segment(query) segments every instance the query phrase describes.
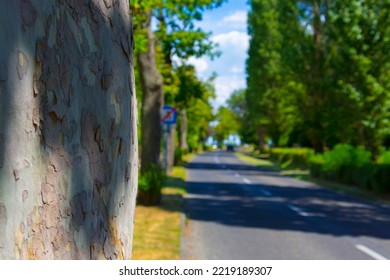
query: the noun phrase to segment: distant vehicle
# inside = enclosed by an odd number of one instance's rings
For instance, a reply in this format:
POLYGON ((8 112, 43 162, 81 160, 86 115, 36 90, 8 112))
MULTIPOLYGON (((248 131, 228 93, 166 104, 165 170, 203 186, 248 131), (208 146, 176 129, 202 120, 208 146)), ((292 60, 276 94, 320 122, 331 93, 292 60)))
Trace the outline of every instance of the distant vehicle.
POLYGON ((225 150, 233 152, 234 150, 234 146, 232 145, 227 145, 227 149, 225 150))

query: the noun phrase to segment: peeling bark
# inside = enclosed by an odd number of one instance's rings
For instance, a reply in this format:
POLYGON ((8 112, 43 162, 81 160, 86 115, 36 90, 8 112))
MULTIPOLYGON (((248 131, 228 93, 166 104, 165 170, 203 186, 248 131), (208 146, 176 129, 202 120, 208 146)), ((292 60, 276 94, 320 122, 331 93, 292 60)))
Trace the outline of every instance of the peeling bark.
POLYGON ((4 2, 0 11, 1 41, 0 65, 0 259, 129 259, 131 255, 133 223, 138 171, 136 108, 132 54, 133 46, 129 8, 129 2, 124 0, 92 0, 78 1, 18 0, 4 2))

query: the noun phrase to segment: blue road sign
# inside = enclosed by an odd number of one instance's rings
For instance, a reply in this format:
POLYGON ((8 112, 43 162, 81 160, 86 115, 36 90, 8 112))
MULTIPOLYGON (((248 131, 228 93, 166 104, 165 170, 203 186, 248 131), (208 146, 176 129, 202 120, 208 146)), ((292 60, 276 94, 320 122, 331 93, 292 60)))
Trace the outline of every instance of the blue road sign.
POLYGON ((163 108, 162 114, 161 121, 163 124, 176 124, 177 120, 177 111, 175 107, 171 106, 164 105, 163 108))

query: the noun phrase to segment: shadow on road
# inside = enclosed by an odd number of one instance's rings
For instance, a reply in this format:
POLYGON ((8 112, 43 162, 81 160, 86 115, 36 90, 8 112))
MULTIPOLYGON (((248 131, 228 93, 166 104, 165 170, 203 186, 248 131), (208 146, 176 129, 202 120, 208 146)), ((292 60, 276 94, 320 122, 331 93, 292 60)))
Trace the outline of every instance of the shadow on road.
POLYGON ((368 236, 386 239, 390 239, 390 211, 384 207, 360 202, 340 196, 330 195, 328 191, 324 190, 309 189, 301 190, 294 187, 283 187, 256 185, 244 186, 249 190, 244 190, 236 184, 208 183, 202 183, 188 182, 186 205, 190 219, 219 223, 231 226, 262 228, 276 230, 288 230, 319 233, 340 236, 368 236), (309 217, 302 217, 290 209, 289 204, 309 213, 309 217), (273 193, 274 197, 269 197, 256 190, 261 188, 273 193))
MULTIPOLYGON (((188 164, 189 171, 196 170, 196 174, 204 174, 198 171, 204 169, 209 170, 209 174, 194 181, 187 182, 186 212, 191 220, 217 223, 230 226, 259 228, 272 230, 309 232, 337 236, 365 236, 386 239, 390 239, 390 209, 378 204, 337 194, 329 190, 317 188, 308 188, 300 186, 280 186, 269 184, 249 184, 212 182, 213 173, 217 174, 220 169, 230 169, 234 171, 249 171, 258 175, 279 176, 276 172, 262 171, 257 168, 243 164, 215 164, 198 161, 188 164)), ((208 156, 210 161, 210 153, 204 157, 208 156)), ((227 155, 233 158, 233 155, 227 155)))

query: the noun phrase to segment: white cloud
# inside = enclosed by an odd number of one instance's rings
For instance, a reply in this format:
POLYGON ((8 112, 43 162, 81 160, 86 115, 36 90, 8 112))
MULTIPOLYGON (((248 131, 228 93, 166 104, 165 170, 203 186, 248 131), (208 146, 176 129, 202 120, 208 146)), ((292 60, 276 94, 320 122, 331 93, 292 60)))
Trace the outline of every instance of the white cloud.
POLYGON ((245 88, 246 86, 246 82, 245 77, 236 76, 232 75, 234 76, 225 76, 217 77, 215 84, 216 92, 218 93, 215 102, 214 106, 217 107, 223 105, 230 96, 232 92, 236 90, 245 88))
POLYGON ((187 63, 192 65, 194 66, 196 70, 198 75, 201 76, 203 75, 206 70, 208 70, 209 66, 207 61, 206 60, 202 58, 190 57, 187 61, 187 63))
POLYGON ((247 22, 247 11, 237 11, 232 14, 223 18, 222 21, 223 24, 228 24, 234 27, 239 28, 246 28, 247 22))
POLYGON ((244 73, 244 70, 242 66, 239 66, 235 65, 230 68, 230 72, 234 74, 240 74, 244 73))
POLYGON ((221 47, 225 47, 232 46, 236 48, 239 48, 240 51, 245 51, 248 49, 249 45, 249 41, 250 37, 247 33, 243 32, 235 31, 231 31, 231 32, 219 34, 214 36, 211 38, 214 42, 219 44, 221 47))
POLYGON ((185 61, 179 58, 178 56, 174 55, 172 58, 173 63, 178 66, 179 66, 183 65, 183 63, 187 64, 192 65, 195 67, 198 77, 202 78, 207 70, 209 69, 209 64, 206 58, 197 58, 192 56, 190 57, 185 61))

